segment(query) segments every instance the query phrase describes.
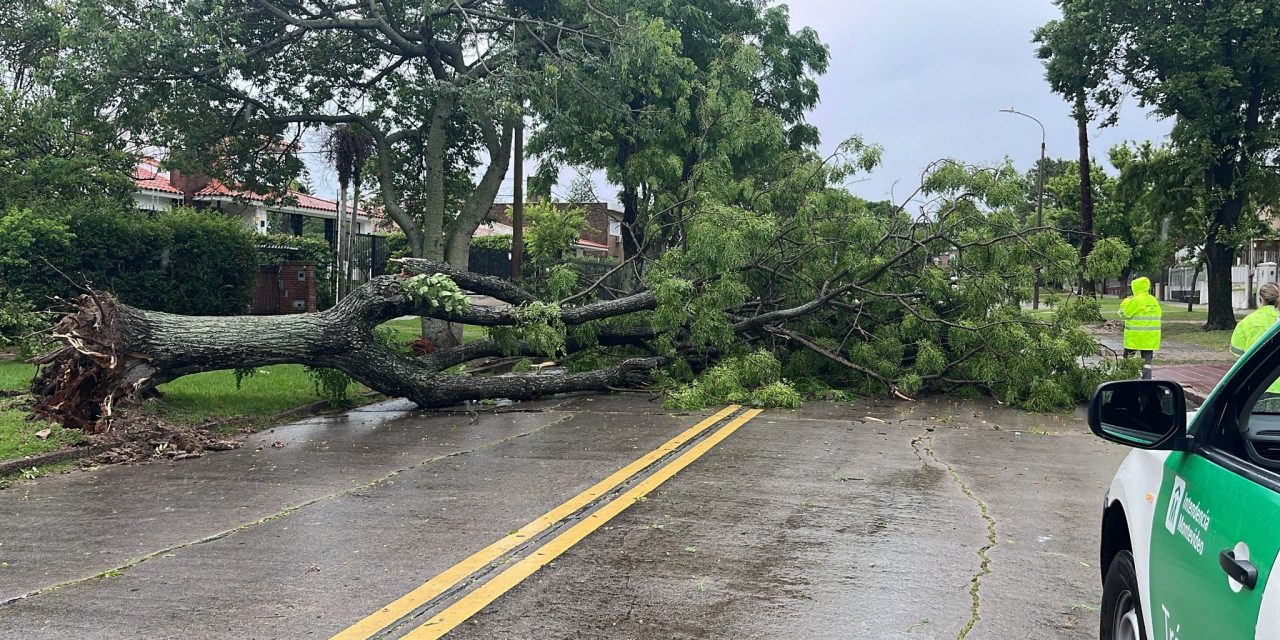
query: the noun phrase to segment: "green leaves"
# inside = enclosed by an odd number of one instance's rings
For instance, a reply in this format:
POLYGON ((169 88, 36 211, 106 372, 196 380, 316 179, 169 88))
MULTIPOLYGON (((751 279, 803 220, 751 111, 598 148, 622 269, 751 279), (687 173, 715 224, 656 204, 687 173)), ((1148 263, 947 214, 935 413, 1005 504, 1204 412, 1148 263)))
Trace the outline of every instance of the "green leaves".
POLYGON ((419 274, 403 280, 401 286, 410 299, 416 302, 424 304, 430 309, 439 309, 451 314, 458 314, 466 312, 470 307, 470 301, 458 286, 449 276, 439 273, 433 274, 419 274))
POLYGON ((759 350, 737 357, 729 358, 709 369, 691 383, 677 387, 669 395, 664 403, 667 407, 688 410, 702 409, 707 406, 731 403, 746 404, 762 408, 798 408, 802 403, 803 399, 793 386, 781 379, 781 364, 775 356, 766 350, 759 350))
POLYGON ((527 205, 524 214, 528 222, 525 241, 530 258, 535 265, 548 266, 561 259, 581 235, 583 229, 586 225, 586 210, 581 208, 561 206, 548 202, 527 205))
POLYGON ((493 327, 489 329, 490 336, 503 350, 506 355, 515 355, 518 351, 518 341, 524 341, 531 351, 551 359, 562 354, 566 343, 567 329, 561 318, 561 311, 559 305, 535 301, 516 308, 517 326, 493 327))
POLYGON ((1098 282, 1120 277, 1126 268, 1130 264, 1132 253, 1128 246, 1121 240, 1117 238, 1104 238, 1096 243, 1093 250, 1086 260, 1085 276, 1091 281, 1098 282))

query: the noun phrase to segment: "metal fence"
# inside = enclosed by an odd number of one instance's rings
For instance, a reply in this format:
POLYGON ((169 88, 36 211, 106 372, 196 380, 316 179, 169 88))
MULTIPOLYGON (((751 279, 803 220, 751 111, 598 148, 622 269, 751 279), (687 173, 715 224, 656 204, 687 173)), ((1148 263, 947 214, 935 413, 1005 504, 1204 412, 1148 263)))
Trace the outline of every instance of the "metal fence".
MULTIPOLYGON (((470 252, 467 270, 481 274, 510 279, 512 274, 512 260, 510 250, 483 247, 473 247, 470 252)), ((591 285, 614 269, 618 264, 612 259, 575 258, 566 258, 565 262, 576 267, 581 274, 580 283, 583 287, 591 285)), ((624 281, 623 274, 619 271, 609 275, 597 293, 603 299, 613 298, 612 291, 623 289, 624 281)), ((526 261, 523 265, 523 275, 526 280, 536 280, 538 275, 533 266, 526 261)))
POLYGON ((387 263, 390 257, 387 239, 385 236, 361 234, 357 234, 354 239, 353 246, 353 280, 357 282, 367 282, 370 278, 387 274, 387 263))

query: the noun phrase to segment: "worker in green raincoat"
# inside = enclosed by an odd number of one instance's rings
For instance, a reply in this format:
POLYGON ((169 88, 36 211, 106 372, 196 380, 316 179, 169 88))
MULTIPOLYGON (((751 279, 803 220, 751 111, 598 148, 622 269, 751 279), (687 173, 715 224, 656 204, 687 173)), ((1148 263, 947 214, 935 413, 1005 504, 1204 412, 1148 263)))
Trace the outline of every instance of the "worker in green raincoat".
POLYGON ((1159 351, 1161 344, 1161 322, 1163 310, 1158 300, 1150 294, 1151 282, 1147 277, 1138 277, 1131 283, 1133 295, 1122 302, 1118 314, 1124 322, 1124 357, 1140 354, 1144 361, 1141 379, 1148 380, 1152 378, 1152 364, 1155 351, 1159 351))
MULTIPOLYGON (((1275 283, 1265 283, 1258 290, 1259 308, 1240 321, 1233 332, 1230 351, 1238 357, 1243 356, 1255 343, 1259 341, 1280 318, 1280 286, 1275 283)), ((1280 394, 1280 379, 1267 388, 1266 394, 1272 398, 1280 394)))
POLYGON ((1275 283, 1266 283, 1260 287, 1258 292, 1259 308, 1250 314, 1238 323, 1233 333, 1231 343, 1231 352, 1238 357, 1244 355, 1280 318, 1280 286, 1275 283))

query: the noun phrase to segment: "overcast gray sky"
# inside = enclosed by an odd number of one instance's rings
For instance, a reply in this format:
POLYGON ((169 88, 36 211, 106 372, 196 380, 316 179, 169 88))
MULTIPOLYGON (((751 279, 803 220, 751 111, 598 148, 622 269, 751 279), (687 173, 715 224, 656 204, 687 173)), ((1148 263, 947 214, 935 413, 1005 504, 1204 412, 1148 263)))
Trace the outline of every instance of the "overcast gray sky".
MULTIPOLYGON (((1031 40, 1033 29, 1060 15, 1050 0, 795 0, 790 3, 793 24, 811 26, 831 49, 830 71, 820 80, 822 102, 810 118, 821 130, 824 150, 829 152, 845 138, 856 134, 885 147, 883 165, 868 180, 850 185, 854 193, 869 199, 887 199, 892 189, 901 201, 919 184, 920 171, 932 161, 946 156, 973 163, 997 163, 1009 156, 1019 168, 1030 169, 1039 155, 1040 130, 1034 121, 997 111, 1012 107, 1038 118, 1046 128, 1049 157, 1077 157, 1076 128, 1067 103, 1049 90, 1031 40)), ((1093 157, 1105 160, 1107 148, 1126 140, 1163 139, 1171 123, 1150 118, 1134 103, 1124 110, 1117 126, 1091 132, 1093 157)))
MULTIPOLYGON (((932 161, 947 157, 978 164, 995 164, 1009 156, 1020 169, 1031 169, 1039 153, 1040 129, 1031 120, 997 111, 1010 106, 1040 119, 1046 127, 1049 157, 1076 158, 1076 130, 1065 101, 1049 91, 1031 42, 1032 30, 1059 15, 1051 0, 791 0, 792 27, 812 26, 831 50, 830 70, 820 79, 822 102, 809 118, 821 130, 823 151, 829 153, 848 136, 858 135, 885 148, 882 166, 866 179, 850 184, 852 192, 869 199, 905 198, 919 183, 920 172, 932 161)), ((1127 140, 1160 140, 1167 135, 1171 123, 1150 118, 1135 103, 1126 107, 1117 126, 1092 131, 1093 157, 1105 160, 1107 148, 1127 140)), ((333 179, 320 170, 313 171, 319 189, 333 189, 333 179)), ((616 188, 601 184, 596 187, 600 198, 616 203, 616 188)), ((498 199, 510 200, 512 183, 509 178, 498 199)))

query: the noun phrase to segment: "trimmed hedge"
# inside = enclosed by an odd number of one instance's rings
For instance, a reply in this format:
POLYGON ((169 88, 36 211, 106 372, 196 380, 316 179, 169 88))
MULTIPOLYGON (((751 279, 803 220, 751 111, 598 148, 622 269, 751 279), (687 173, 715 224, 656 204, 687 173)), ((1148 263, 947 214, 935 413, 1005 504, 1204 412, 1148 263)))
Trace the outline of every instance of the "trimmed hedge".
POLYGON ((0 260, 0 285, 20 292, 29 302, 45 309, 55 304, 54 297, 71 298, 79 293, 75 285, 83 282, 114 293, 122 302, 142 308, 191 315, 230 315, 247 313, 258 260, 255 235, 238 220, 220 213, 181 209, 153 215, 135 210, 78 211, 72 214, 12 209, 0 214, 0 256, 22 254, 22 260, 0 260), (36 229, 39 233, 14 233, 14 229, 36 229))

